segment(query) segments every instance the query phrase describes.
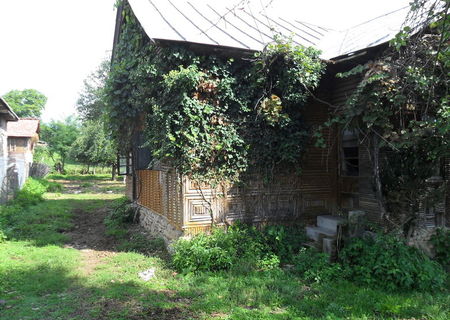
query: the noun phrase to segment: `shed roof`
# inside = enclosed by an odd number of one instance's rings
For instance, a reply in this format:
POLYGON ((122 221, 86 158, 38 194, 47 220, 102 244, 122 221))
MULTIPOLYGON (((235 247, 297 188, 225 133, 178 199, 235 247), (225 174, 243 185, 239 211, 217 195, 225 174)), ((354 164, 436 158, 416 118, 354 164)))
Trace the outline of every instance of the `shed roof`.
POLYGON ((7 133, 8 137, 32 137, 40 133, 40 120, 33 118, 22 118, 15 122, 7 122, 7 133))
POLYGON ((19 118, 18 117, 7 103, 1 96, 0 98, 0 115, 2 115, 2 114, 6 116, 6 120, 9 121, 18 121, 19 118))
MULTIPOLYGON (((333 30, 295 19, 277 15, 270 10, 252 10, 251 6, 243 5, 244 1, 234 2, 219 1, 185 0, 128 0, 134 13, 148 36, 155 40, 177 41, 204 44, 222 47, 229 47, 255 51, 260 51, 278 35, 292 37, 293 43, 305 46, 311 46, 322 50, 322 58, 329 59, 380 44, 390 40, 400 30, 408 11, 408 6, 376 18, 343 31, 333 30)), ((290 7, 286 7, 276 12, 288 12, 290 7)))

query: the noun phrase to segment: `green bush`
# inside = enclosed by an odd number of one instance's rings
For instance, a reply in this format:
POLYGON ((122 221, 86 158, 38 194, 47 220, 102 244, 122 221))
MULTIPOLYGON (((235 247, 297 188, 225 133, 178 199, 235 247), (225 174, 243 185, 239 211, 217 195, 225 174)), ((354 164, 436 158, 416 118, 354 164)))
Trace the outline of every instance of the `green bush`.
POLYGON ((434 247, 435 255, 435 260, 439 262, 445 268, 450 269, 450 229, 439 228, 434 235, 430 239, 434 247))
POLYGON ((301 248, 299 253, 293 257, 294 268, 293 271, 301 277, 308 282, 315 282, 319 283, 337 279, 338 278, 342 277, 342 267, 337 263, 331 263, 328 255, 324 253, 319 252, 312 248, 301 248))
POLYGON ((17 192, 15 198, 12 203, 17 204, 23 207, 27 207, 36 204, 43 201, 43 195, 47 190, 47 186, 41 181, 32 178, 28 178, 24 185, 22 189, 17 192))
POLYGON ((358 283, 376 287, 380 287, 391 290, 402 289, 411 289, 428 290, 442 288, 446 278, 446 273, 439 264, 431 260, 424 254, 418 250, 408 246, 402 241, 394 236, 384 235, 379 235, 373 238, 353 239, 343 250, 340 255, 341 261, 349 278, 358 283))
POLYGON ((303 225, 286 226, 278 225, 272 225, 263 229, 263 234, 264 240, 267 245, 274 254, 279 257, 282 263, 292 263, 292 260, 295 254, 299 253, 307 239, 305 233, 305 229, 303 225))
POLYGON ((241 224, 236 224, 226 231, 218 228, 213 230, 210 235, 202 233, 195 236, 191 239, 180 239, 174 245, 173 265, 177 270, 185 272, 210 271, 228 270, 232 269, 237 272, 248 272, 254 270, 266 270, 275 268, 279 266, 280 260, 278 256, 272 252, 269 246, 265 242, 263 233, 257 230, 253 227, 249 227, 241 224))

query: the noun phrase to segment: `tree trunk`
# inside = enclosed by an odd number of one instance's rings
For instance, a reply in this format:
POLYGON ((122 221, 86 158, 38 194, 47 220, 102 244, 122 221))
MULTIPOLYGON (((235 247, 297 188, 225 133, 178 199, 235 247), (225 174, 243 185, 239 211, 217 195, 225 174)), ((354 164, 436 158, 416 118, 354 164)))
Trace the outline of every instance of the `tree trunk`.
POLYGON ((115 181, 116 177, 116 164, 114 164, 116 163, 112 164, 112 170, 111 174, 112 174, 111 180, 114 181, 115 181))

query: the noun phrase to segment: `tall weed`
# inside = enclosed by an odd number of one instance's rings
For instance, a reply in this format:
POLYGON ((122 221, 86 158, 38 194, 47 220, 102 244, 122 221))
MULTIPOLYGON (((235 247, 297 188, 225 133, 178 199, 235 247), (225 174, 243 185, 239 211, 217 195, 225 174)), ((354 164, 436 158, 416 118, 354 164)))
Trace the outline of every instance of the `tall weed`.
POLYGON ((244 273, 255 270, 267 270, 279 267, 281 261, 289 261, 291 257, 301 245, 301 240, 297 239, 298 243, 292 240, 293 237, 289 235, 286 227, 280 226, 273 226, 265 228, 261 231, 253 227, 237 223, 226 230, 217 228, 209 234, 204 233, 197 235, 191 239, 180 239, 174 245, 173 264, 177 270, 187 272, 208 271, 231 270, 240 273, 244 273))
POLYGON ((438 289, 443 287, 446 279, 446 273, 439 264, 429 259, 426 255, 415 248, 407 246, 405 243, 396 237, 388 235, 379 235, 373 238, 369 237, 360 239, 354 239, 345 247, 341 253, 340 258, 349 278, 358 283, 376 287, 380 287, 391 290, 404 289, 410 289, 429 290, 438 289))

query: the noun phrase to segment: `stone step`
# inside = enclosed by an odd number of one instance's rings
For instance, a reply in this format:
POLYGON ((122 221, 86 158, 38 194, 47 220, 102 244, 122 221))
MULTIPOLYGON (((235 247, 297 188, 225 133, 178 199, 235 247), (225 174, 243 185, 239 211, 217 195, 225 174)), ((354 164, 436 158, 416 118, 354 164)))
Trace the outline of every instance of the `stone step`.
POLYGON ((307 242, 303 244, 306 247, 312 248, 318 250, 318 251, 322 251, 322 243, 321 243, 317 241, 310 241, 312 242, 307 242))
POLYGON ((309 226, 307 227, 306 228, 306 233, 307 237, 315 241, 322 241, 321 238, 327 237, 331 237, 331 238, 336 236, 336 230, 332 230, 320 227, 313 226, 309 226))
POLYGON ((320 215, 322 216, 317 216, 317 226, 325 229, 337 231, 337 226, 346 223, 346 219, 342 217, 329 215, 320 215))
POLYGON ((334 238, 323 238, 323 242, 322 249, 323 252, 332 256, 335 254, 336 250, 336 239, 334 238))

